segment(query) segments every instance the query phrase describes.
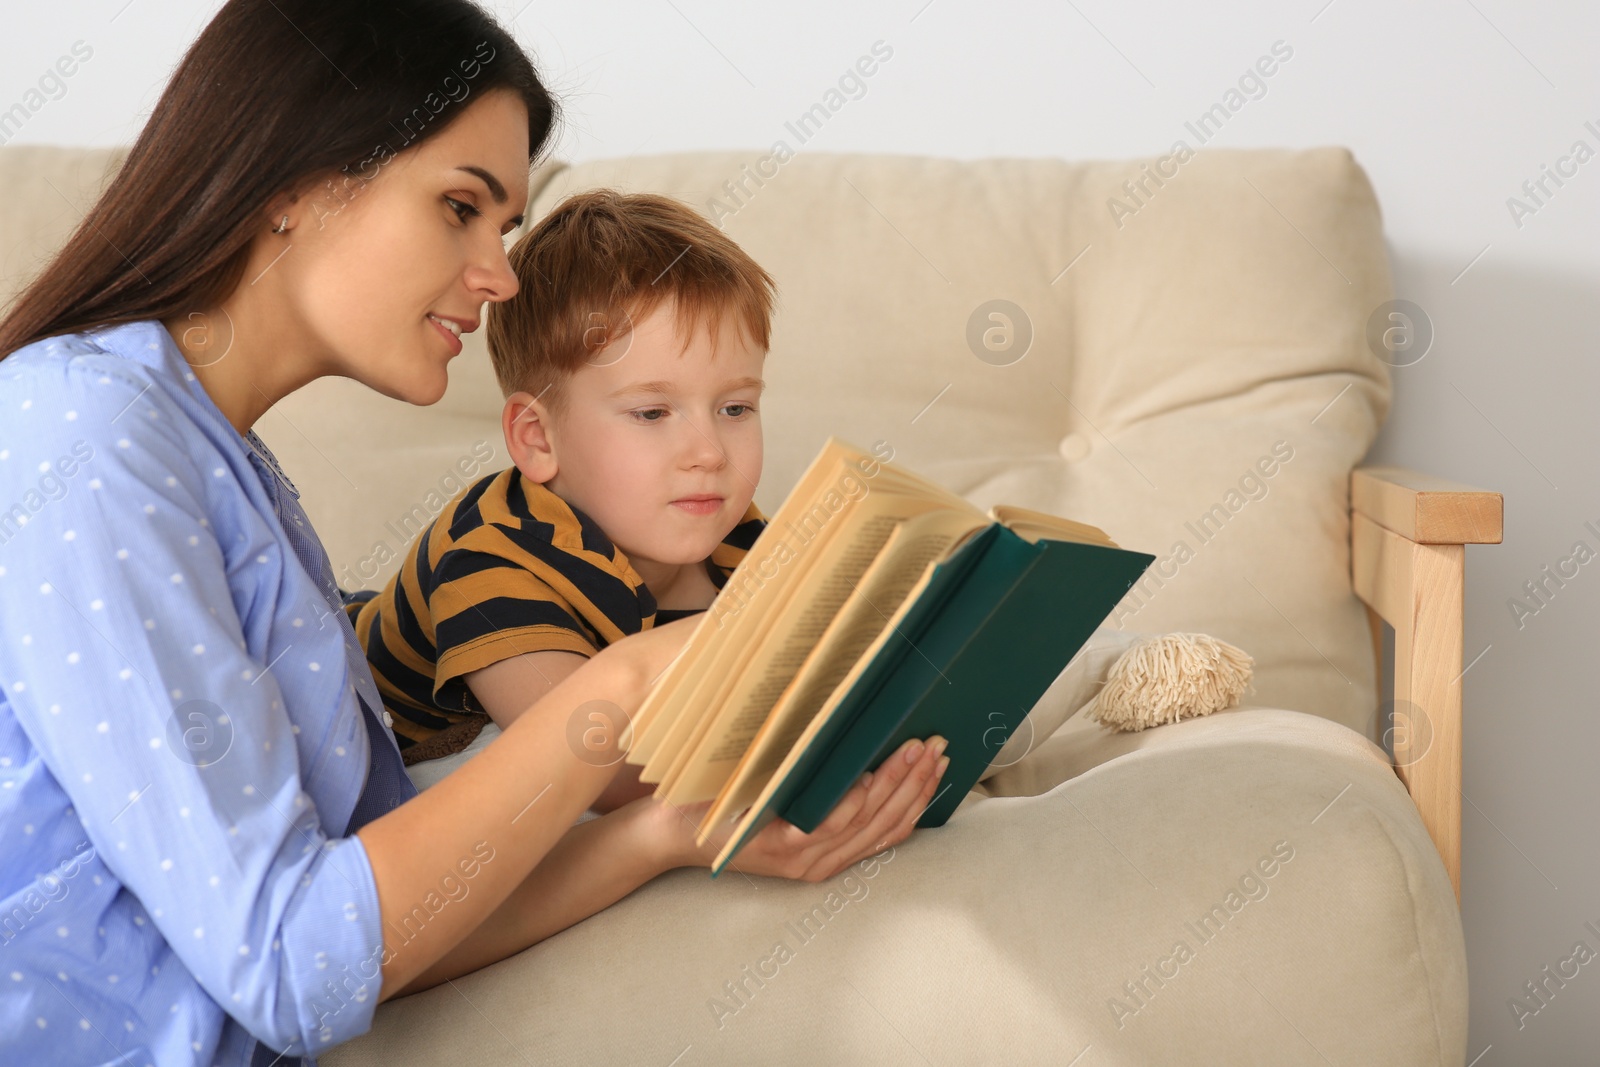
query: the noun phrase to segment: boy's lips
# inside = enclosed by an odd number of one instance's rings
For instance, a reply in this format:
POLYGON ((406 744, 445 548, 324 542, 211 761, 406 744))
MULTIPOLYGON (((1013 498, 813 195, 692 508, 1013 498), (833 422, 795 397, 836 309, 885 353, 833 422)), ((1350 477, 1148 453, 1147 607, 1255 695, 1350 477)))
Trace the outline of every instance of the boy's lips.
POLYGON ((671 504, 691 514, 700 515, 708 515, 720 510, 724 498, 713 494, 696 494, 671 501, 671 504))

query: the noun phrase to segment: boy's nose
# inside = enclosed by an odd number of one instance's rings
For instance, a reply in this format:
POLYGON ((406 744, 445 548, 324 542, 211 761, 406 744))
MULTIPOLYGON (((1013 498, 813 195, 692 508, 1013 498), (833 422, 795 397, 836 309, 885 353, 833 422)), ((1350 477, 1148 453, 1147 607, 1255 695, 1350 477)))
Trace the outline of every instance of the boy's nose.
POLYGON ((691 420, 685 419, 685 438, 684 447, 687 459, 694 465, 716 469, 721 467, 726 461, 726 451, 714 428, 709 426, 696 424, 691 420))

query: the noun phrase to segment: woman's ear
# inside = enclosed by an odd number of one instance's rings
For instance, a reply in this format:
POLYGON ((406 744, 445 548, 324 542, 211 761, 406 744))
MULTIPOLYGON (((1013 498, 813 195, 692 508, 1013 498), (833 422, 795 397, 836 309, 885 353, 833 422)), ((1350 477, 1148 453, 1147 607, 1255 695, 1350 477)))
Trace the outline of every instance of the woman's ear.
POLYGON ((296 229, 321 230, 330 218, 338 214, 369 182, 339 171, 331 175, 320 174, 304 178, 293 187, 272 197, 263 211, 263 220, 268 230, 276 232, 281 226, 288 232, 296 229))
POLYGON ((301 197, 294 192, 276 194, 268 203, 262 214, 262 219, 265 229, 278 236, 293 230, 303 222, 304 211, 301 197))
POLYGON ((502 412, 502 429, 509 455, 519 471, 535 483, 544 484, 556 477, 558 467, 549 414, 543 403, 528 392, 518 391, 508 397, 502 412))

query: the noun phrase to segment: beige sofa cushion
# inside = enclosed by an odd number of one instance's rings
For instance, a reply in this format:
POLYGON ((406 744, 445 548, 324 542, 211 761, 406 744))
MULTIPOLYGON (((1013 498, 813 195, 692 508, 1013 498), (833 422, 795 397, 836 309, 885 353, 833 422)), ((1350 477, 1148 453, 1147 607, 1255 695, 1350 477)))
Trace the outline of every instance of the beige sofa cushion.
POLYGON ((1157 554, 1158 562, 1114 618, 1142 632, 1202 631, 1237 645, 1256 658, 1255 702, 1311 712, 1365 731, 1375 704, 1371 636, 1349 582, 1347 472, 1363 457, 1388 410, 1388 368, 1365 346, 1364 323, 1391 288, 1378 207, 1367 179, 1345 148, 1301 151, 1209 149, 1190 160, 1118 227, 1107 202, 1141 173, 1140 161, 978 160, 800 153, 736 204, 723 185, 757 169, 758 154, 699 153, 593 162, 561 170, 534 200, 534 219, 568 193, 599 185, 665 192, 712 214, 778 280, 779 310, 766 375, 767 462, 757 502, 772 511, 831 432, 865 446, 887 439, 899 460, 980 504, 1015 503, 1098 524, 1121 544, 1157 554), (1026 354, 979 358, 968 342, 970 316, 995 298, 1023 308, 1033 336, 1026 354))
POLYGON ((1450 884, 1404 790, 1373 744, 1332 723, 1291 711, 1238 709, 1116 738, 1123 757, 1097 763, 1094 737, 1064 729, 1000 780, 1022 795, 970 796, 950 821, 820 885, 684 869, 668 873, 592 918, 506 961, 378 1009, 373 1031, 318 1058, 323 1067, 395 1067, 443 1063, 612 1064, 1067 1064, 1089 1046, 1080 1064, 1453 1065, 1463 1064, 1467 1038, 1465 950, 1450 884), (1078 772, 1072 780, 1026 795, 1055 777, 1078 772))
POLYGON ((0 187, 7 193, 0 201, 0 307, 6 307, 64 242, 98 195, 105 181, 122 164, 127 148, 85 149, 44 146, 7 146, 0 153, 0 187))
MULTIPOLYGON (((1256 657, 1255 703, 1303 710, 1366 731, 1375 706, 1372 651, 1363 611, 1349 588, 1347 473, 1364 455, 1389 407, 1388 368, 1365 347, 1364 323, 1390 292, 1378 207, 1367 179, 1345 148, 1204 151, 1185 163, 1131 215, 1107 208, 1142 171, 1141 161, 951 160, 799 153, 725 218, 726 229, 776 277, 780 288, 764 409, 768 457, 757 501, 770 515, 830 433, 865 446, 889 440, 899 460, 981 504, 1018 503, 1090 522, 1159 560, 1113 618, 1138 632, 1205 631, 1256 657), (968 344, 968 322, 979 305, 998 298, 1022 307, 1033 333, 1026 355, 979 358, 968 344)), ((323 379, 277 405, 257 425, 299 488, 345 589, 381 587, 418 531, 467 480, 509 464, 498 424, 501 401, 479 331, 452 365, 450 390, 431 408, 408 407, 345 379, 323 379)), ((0 153, 0 184, 19 193, 0 204, 0 298, 8 297, 61 238, 118 152, 9 148, 0 153)), ((530 223, 569 192, 602 184, 674 194, 705 211, 758 155, 694 153, 546 167, 534 175, 530 223)))

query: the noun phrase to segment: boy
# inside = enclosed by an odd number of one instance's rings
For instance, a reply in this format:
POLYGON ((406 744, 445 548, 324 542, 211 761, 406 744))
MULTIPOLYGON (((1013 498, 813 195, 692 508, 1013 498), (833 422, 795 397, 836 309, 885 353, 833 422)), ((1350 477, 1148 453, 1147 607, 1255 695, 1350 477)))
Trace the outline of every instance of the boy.
MULTIPOLYGON (((512 300, 489 305, 486 341, 505 400, 501 421, 512 467, 478 480, 453 499, 410 548, 400 570, 381 592, 354 593, 345 604, 376 678, 407 765, 462 751, 490 721, 502 729, 599 649, 629 634, 704 611, 767 522, 751 501, 762 469, 763 445, 758 409, 772 304, 773 279, 726 236, 688 207, 666 197, 599 190, 568 197, 519 242, 508 256, 521 286, 512 300)), ((619 762, 617 776, 592 808, 601 814, 655 790, 638 780, 639 767, 619 762)), ((575 716, 571 738, 580 756, 584 730, 621 728, 601 716, 575 716)))

